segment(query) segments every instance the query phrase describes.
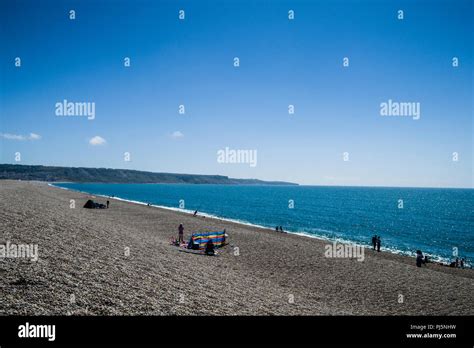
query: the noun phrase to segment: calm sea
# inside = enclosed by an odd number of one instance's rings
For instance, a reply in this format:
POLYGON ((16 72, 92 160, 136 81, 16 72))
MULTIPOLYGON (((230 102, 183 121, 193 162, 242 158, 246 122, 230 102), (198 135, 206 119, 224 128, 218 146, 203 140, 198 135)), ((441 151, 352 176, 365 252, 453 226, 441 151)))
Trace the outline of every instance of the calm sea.
POLYGON ((392 188, 297 186, 252 186, 230 185, 157 184, 89 184, 61 183, 56 186, 98 195, 112 196, 126 200, 141 202, 191 212, 196 210, 207 215, 249 224, 273 228, 282 225, 285 231, 331 240, 351 241, 368 245, 373 234, 381 235, 382 250, 411 255, 418 249, 438 259, 446 262, 453 259, 453 251, 457 250, 459 257, 464 257, 472 263, 474 259, 474 190, 470 189, 392 188))

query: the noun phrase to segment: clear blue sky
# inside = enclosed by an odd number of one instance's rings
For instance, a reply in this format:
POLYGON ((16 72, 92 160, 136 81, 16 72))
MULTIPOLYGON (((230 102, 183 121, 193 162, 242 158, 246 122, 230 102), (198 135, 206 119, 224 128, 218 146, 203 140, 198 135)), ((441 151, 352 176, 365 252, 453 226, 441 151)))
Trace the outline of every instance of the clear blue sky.
POLYGON ((121 168, 186 173, 227 175, 231 177, 294 181, 302 184, 333 185, 473 187, 472 159, 473 75, 473 2, 469 0, 423 1, 57 1, 34 1, 2 0, 0 4, 0 163, 10 163, 121 168), (96 103, 96 118, 90 121, 83 117, 59 117, 55 115, 55 104, 63 99, 96 103), (380 117, 380 103, 389 100, 421 103, 421 118, 416 121, 408 117, 380 117), (223 148, 257 150, 257 166, 217 163, 216 152, 223 148), (88 141, 97 135, 106 140, 105 144, 92 146, 88 141), (123 57, 131 57, 131 68, 123 67, 123 57), (187 11, 185 21, 178 20, 179 9, 187 11), (342 67, 342 57, 350 57, 350 67, 342 67), (186 106, 186 115, 177 114, 180 103, 186 106), (295 104, 295 115, 288 115, 288 104, 295 104), (131 152, 131 163, 123 160, 123 152, 131 152), (240 57, 240 68, 233 67, 233 57, 240 57), (397 20, 398 9, 404 10, 404 21, 397 20), (452 68, 453 56, 459 57, 459 67, 452 68), (76 10, 76 20, 68 19, 70 9, 76 10), (15 57, 21 57, 22 68, 15 67, 15 57), (290 8, 296 12, 292 22, 287 16, 290 8), (459 152, 459 162, 452 161, 452 152, 459 152), (15 152, 21 152, 21 162, 15 162, 15 152), (343 161, 343 152, 349 152, 349 162, 343 161), (32 139, 30 133, 38 134, 41 139, 32 139), (172 137, 178 130, 183 137, 172 137))

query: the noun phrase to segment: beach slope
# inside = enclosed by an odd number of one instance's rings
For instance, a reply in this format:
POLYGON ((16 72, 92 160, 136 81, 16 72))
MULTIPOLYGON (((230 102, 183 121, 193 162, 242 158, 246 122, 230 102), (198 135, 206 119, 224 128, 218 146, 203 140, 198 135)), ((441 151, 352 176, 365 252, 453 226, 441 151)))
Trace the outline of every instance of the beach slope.
MULTIPOLYGON (((363 263, 353 259, 324 257, 326 241, 268 230, 111 199, 110 209, 89 210, 81 207, 92 196, 49 186, 45 183, 2 180, 0 184, 0 244, 38 244, 38 261, 21 258, 0 258, 0 315, 7 315, 449 315, 474 314, 474 272, 431 264, 418 269, 413 258, 367 250, 363 263), (227 229, 230 245, 220 250, 216 258, 183 252, 170 244, 171 237, 175 237, 179 223, 184 223, 186 239, 192 231, 227 229)), ((97 197, 97 201, 104 203, 105 198, 97 197)))

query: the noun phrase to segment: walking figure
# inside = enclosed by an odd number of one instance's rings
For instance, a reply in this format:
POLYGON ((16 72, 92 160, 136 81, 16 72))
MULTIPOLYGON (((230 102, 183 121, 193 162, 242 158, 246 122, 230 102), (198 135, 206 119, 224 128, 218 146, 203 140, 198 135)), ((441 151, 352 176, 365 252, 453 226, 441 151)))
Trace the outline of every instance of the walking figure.
POLYGON ((178 230, 179 234, 178 232, 178 244, 184 243, 184 229, 183 224, 180 224, 178 230))

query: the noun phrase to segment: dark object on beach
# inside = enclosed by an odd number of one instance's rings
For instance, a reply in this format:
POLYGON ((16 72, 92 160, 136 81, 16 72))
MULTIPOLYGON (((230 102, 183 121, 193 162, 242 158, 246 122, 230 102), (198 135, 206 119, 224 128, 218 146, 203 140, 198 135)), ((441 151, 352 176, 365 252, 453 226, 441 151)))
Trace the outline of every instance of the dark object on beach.
POLYGON ((422 250, 417 250, 416 253, 417 257, 416 255, 416 265, 417 267, 421 267, 421 266, 423 262, 423 255, 421 251, 422 250))
POLYGON ((103 204, 98 203, 91 201, 93 200, 88 200, 83 207, 89 209, 104 209, 107 207, 103 204))
POLYGON ((417 256, 416 261, 416 265, 417 267, 421 267, 422 263, 422 258, 421 258, 417 256))
POLYGON ((380 252, 381 242, 380 236, 377 236, 376 243, 377 251, 380 252))
POLYGON ((194 243, 194 241, 191 235, 187 248, 187 249, 194 250, 199 250, 199 245, 198 243, 194 243))
POLYGON ((277 232, 279 232, 279 228, 277 225, 275 228, 276 233, 277 232))
POLYGON ((456 267, 456 265, 455 261, 454 261, 450 263, 449 267, 454 268, 456 267))
POLYGON ((107 208, 109 208, 109 203, 110 203, 108 199, 106 203, 107 208))
POLYGON ((86 208, 90 209, 94 209, 95 208, 95 204, 92 200, 88 200, 83 207, 86 208))
POLYGON ((375 252, 376 248, 377 241, 377 237, 375 234, 372 238, 373 251, 374 250, 375 252))
POLYGON ((463 268, 464 268, 464 263, 465 259, 463 257, 460 262, 460 267, 463 268))
POLYGON ((197 216, 198 210, 194 210, 196 211, 194 212, 193 216, 197 216))
POLYGON ((424 258, 423 263, 425 264, 429 263, 429 259, 427 255, 425 255, 424 258))
POLYGON ((184 243, 184 229, 183 224, 180 224, 178 230, 178 240, 179 244, 182 243, 184 243))
POLYGON ((455 263, 455 267, 458 268, 459 266, 459 260, 460 259, 456 258, 455 263))
POLYGON ((215 252, 214 249, 214 245, 211 239, 210 238, 206 244, 205 253, 205 254, 209 256, 214 256, 215 252))
POLYGON ((284 231, 281 225, 280 227, 280 232, 284 232, 284 231))

